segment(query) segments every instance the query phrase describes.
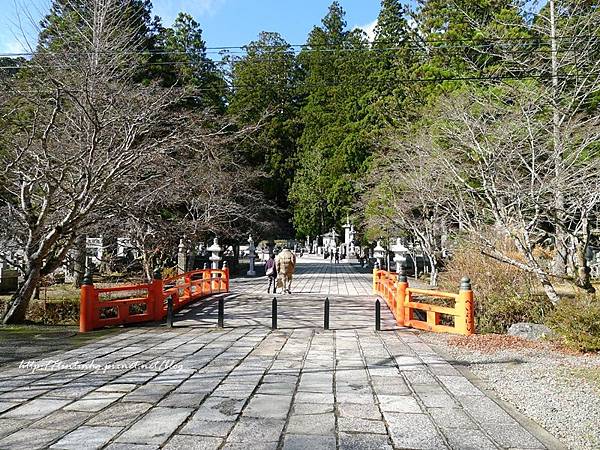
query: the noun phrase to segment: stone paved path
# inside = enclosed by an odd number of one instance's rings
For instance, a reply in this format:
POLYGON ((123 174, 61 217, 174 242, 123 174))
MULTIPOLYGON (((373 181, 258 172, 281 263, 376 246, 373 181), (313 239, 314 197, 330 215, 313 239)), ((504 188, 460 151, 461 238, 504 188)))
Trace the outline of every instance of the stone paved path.
MULTIPOLYGON (((314 255, 307 255, 297 258, 297 267, 294 275, 292 288, 294 294, 305 295, 341 295, 345 296, 370 295, 372 288, 372 271, 368 269, 362 269, 355 265, 343 263, 338 264, 332 263, 314 255)), ((244 278, 237 281, 232 290, 239 292, 256 294, 265 292, 268 285, 264 272, 263 263, 257 263, 256 271, 259 277, 253 278, 244 278)))
POLYGON ((131 328, 81 347, 51 355, 41 362, 57 360, 63 365, 33 372, 24 368, 3 366, 0 375, 0 449, 89 449, 93 448, 122 449, 453 449, 548 448, 556 444, 538 429, 528 430, 412 332, 395 327, 389 311, 383 310, 383 332, 373 332, 373 298, 366 296, 370 279, 356 276, 345 286, 353 268, 345 265, 335 268, 317 262, 300 264, 298 289, 307 292, 279 297, 280 330, 270 331, 270 296, 262 293, 264 280, 236 282, 226 300, 225 329, 216 329, 215 301, 207 301, 178 315, 175 329, 144 327, 131 328), (336 295, 332 295, 331 330, 322 330, 322 296, 337 288, 336 295), (344 297, 338 292, 357 292, 362 296, 344 297))

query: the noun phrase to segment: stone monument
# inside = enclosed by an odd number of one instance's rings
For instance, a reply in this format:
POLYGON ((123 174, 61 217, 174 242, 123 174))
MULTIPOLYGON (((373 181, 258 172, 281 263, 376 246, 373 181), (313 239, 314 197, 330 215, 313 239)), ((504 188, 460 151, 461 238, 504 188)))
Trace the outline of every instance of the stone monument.
POLYGON ((0 258, 0 293, 8 293, 16 291, 18 286, 18 271, 11 268, 7 262, 0 258))
POLYGON ((255 260, 256 256, 255 249, 255 245, 251 235, 250 234, 248 241, 249 246, 248 247, 249 269, 247 273, 248 276, 256 276, 255 267, 255 260))

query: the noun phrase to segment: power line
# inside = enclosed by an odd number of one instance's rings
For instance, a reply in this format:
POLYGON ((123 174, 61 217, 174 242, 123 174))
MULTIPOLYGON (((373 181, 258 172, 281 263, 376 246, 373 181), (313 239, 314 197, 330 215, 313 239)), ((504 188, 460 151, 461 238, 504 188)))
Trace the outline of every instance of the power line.
MULTIPOLYGON (((442 51, 456 49, 463 49, 477 51, 480 56, 500 57, 504 55, 545 54, 553 52, 550 48, 544 49, 538 46, 521 48, 506 48, 490 47, 490 44, 472 45, 449 47, 445 46, 432 48, 431 50, 442 51)), ((192 66, 205 66, 230 64, 234 65, 244 60, 241 57, 237 59, 228 59, 226 54, 223 59, 214 60, 205 57, 201 60, 188 59, 176 61, 148 60, 138 64, 149 66, 187 65, 192 66)), ((115 56, 122 55, 138 55, 151 57, 156 56, 190 56, 187 52, 169 51, 154 52, 150 51, 136 52, 117 52, 108 51, 99 53, 103 55, 115 56)), ((380 51, 395 51, 408 49, 401 47, 389 47, 376 49, 370 48, 340 49, 327 47, 329 48, 310 50, 309 53, 354 52, 361 52, 370 53, 380 51)), ((279 62, 282 55, 265 53, 260 55, 253 55, 253 61, 266 62, 279 62)), ((91 52, 66 52, 62 53, 52 52, 48 53, 44 52, 43 56, 47 55, 59 57, 74 56, 90 56, 96 54, 91 52)), ((0 69, 19 69, 31 62, 27 60, 21 65, 0 66, 0 69)), ((566 49, 557 49, 558 53, 582 52, 580 48, 575 47, 566 49)), ((596 41, 600 43, 600 37, 596 37, 593 41, 585 41, 586 46, 593 45, 596 41)), ((44 65, 38 64, 38 67, 45 68, 58 67, 55 65, 44 65)), ((595 51, 595 46, 589 48, 595 51)), ((77 64, 72 66, 74 68, 78 68, 77 64)))
MULTIPOLYGON (((260 45, 259 50, 276 50, 284 52, 290 49, 298 49, 305 52, 331 52, 386 51, 403 50, 409 48, 422 48, 424 44, 431 44, 440 43, 444 44, 462 42, 471 44, 455 46, 435 46, 434 49, 472 48, 487 47, 495 43, 519 43, 535 47, 539 46, 550 45, 550 39, 537 37, 518 37, 510 38, 488 38, 482 39, 472 38, 450 39, 425 39, 419 40, 411 39, 399 44, 395 42, 393 46, 381 47, 370 45, 363 47, 340 47, 329 44, 295 44, 273 45, 260 45)), ((190 53, 183 51, 151 50, 131 50, 129 51, 102 51, 97 53, 103 54, 156 55, 186 55, 190 53)), ((32 57, 39 53, 59 56, 70 55, 93 54, 94 52, 85 53, 80 51, 68 52, 56 52, 44 51, 38 52, 0 53, 0 57, 32 57)), ((204 47, 206 53, 215 54, 226 51, 230 54, 247 54, 251 45, 237 46, 204 47), (239 52, 232 52, 239 49, 239 52)), ((574 36, 557 36, 556 40, 569 40, 573 43, 583 40, 587 43, 600 40, 600 36, 594 35, 584 35, 574 36)))

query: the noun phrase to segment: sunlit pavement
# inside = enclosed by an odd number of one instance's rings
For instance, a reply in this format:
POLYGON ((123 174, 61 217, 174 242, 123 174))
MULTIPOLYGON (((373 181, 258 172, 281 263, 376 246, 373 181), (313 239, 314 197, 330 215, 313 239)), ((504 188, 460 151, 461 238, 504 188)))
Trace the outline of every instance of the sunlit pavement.
POLYGON ((131 328, 78 348, 59 352, 41 362, 2 367, 0 374, 0 449, 80 449, 84 448, 133 449, 430 449, 560 448, 559 444, 541 429, 516 419, 472 382, 469 378, 420 339, 417 333, 396 327, 390 312, 382 305, 381 331, 374 331, 375 298, 370 295, 371 277, 350 265, 307 258, 299 261, 291 295, 277 295, 278 330, 271 330, 272 295, 266 294, 266 277, 233 279, 231 293, 224 295, 224 329, 217 328, 217 299, 204 300, 177 314, 174 329, 147 326, 131 328), (330 330, 323 330, 324 299, 330 297, 330 330))

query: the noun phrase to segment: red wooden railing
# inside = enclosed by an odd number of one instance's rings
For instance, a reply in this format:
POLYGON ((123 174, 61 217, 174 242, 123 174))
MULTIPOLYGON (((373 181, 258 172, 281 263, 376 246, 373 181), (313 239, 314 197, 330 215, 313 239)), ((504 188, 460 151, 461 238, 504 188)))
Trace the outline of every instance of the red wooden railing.
POLYGON ((399 277, 397 273, 380 270, 376 267, 373 271, 373 294, 379 296, 385 300, 399 325, 428 331, 452 333, 464 335, 471 335, 475 333, 473 298, 473 292, 468 278, 463 278, 460 289, 458 294, 433 290, 418 289, 409 287, 406 276, 399 277), (427 303, 425 298, 435 298, 452 300, 454 304, 452 307, 443 306, 427 303), (453 319, 453 325, 443 325, 441 319, 442 314, 453 319), (423 311, 426 315, 426 320, 417 320, 415 310, 423 311))
POLYGON ((206 269, 188 272, 163 280, 158 273, 151 283, 103 288, 96 288, 87 275, 81 288, 80 307, 80 332, 87 332, 104 327, 149 321, 162 321, 167 313, 166 300, 170 295, 173 300, 173 310, 177 311, 192 301, 218 293, 229 292, 229 268, 221 269, 206 269))

